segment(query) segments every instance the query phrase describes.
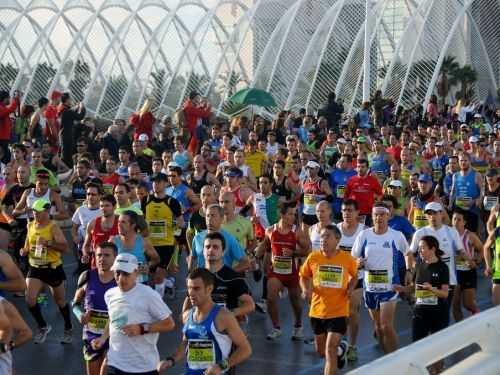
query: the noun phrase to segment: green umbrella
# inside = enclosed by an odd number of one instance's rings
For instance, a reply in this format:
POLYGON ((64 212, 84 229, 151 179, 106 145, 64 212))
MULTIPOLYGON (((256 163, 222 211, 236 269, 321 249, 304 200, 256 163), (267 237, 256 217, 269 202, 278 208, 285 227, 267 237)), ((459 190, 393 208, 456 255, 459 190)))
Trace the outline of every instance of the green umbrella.
POLYGON ((248 106, 253 105, 263 107, 276 107, 277 105, 274 99, 271 94, 263 90, 255 88, 247 88, 239 91, 229 98, 229 101, 235 104, 239 104, 248 106))

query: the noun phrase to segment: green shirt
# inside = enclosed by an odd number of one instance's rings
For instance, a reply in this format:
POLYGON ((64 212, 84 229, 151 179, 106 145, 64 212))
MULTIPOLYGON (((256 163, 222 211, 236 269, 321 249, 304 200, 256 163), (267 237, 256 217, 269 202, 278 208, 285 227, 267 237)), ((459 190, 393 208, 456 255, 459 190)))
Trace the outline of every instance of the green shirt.
POLYGON ((234 236, 238 241, 243 249, 246 249, 248 242, 253 240, 255 238, 253 228, 251 221, 245 218, 238 214, 230 223, 226 223, 222 224, 222 228, 234 236))

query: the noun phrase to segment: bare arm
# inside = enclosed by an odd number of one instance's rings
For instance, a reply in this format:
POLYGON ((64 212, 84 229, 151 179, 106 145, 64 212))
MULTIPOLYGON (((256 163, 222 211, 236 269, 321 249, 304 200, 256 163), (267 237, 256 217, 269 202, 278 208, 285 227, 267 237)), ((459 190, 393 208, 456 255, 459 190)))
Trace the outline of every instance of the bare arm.
POLYGON ((82 252, 84 256, 89 256, 91 252, 92 233, 94 229, 95 225, 95 219, 93 219, 93 220, 89 222, 86 229, 86 233, 84 241, 82 248, 82 252))
POLYGON ((21 215, 26 214, 29 209, 28 210, 27 203, 27 197, 31 191, 31 189, 27 189, 29 190, 24 191, 20 200, 17 204, 12 213, 12 216, 15 218, 21 215))
POLYGON ((241 329, 235 317, 225 309, 221 309, 216 318, 216 326, 219 332, 226 332, 229 336, 235 349, 229 357, 228 359, 229 367, 233 367, 243 362, 250 357, 252 353, 252 349, 247 338, 241 329))
POLYGON ((302 257, 308 255, 311 249, 311 243, 309 237, 302 229, 298 229, 296 235, 298 247, 294 254, 302 257))
POLYGON ((192 189, 188 189, 186 195, 186 196, 188 200, 191 204, 191 208, 190 209, 191 212, 195 212, 200 209, 201 205, 201 201, 199 197, 194 193, 192 189))
POLYGON ((8 291, 13 292, 20 291, 24 291, 26 287, 23 274, 16 265, 12 259, 9 254, 2 250, 0 250, 0 268, 4 274, 6 279, 5 281, 0 281, 0 290, 8 291))
POLYGON ((60 227, 56 224, 55 223, 52 227, 52 233, 53 239, 54 239, 52 244, 50 244, 50 247, 55 250, 62 253, 68 253, 69 251, 69 247, 65 237, 60 227))
POLYGON ((14 336, 13 340, 16 348, 26 343, 31 340, 32 336, 32 331, 28 325, 24 320, 21 315, 15 307, 9 301, 4 301, 3 305, 5 313, 8 318, 11 327, 14 332, 14 336))
POLYGON ((51 191, 51 200, 55 205, 57 213, 52 217, 56 220, 64 220, 69 218, 69 216, 66 211, 60 195, 58 193, 51 191))
POLYGON ((160 261, 160 257, 148 238, 144 238, 144 248, 145 254, 149 260, 151 265, 155 265, 159 263, 160 261))
POLYGON ((248 294, 243 294, 238 298, 239 306, 231 311, 233 312, 233 313, 235 317, 243 317, 248 315, 254 311, 255 309, 255 304, 253 298, 248 294))

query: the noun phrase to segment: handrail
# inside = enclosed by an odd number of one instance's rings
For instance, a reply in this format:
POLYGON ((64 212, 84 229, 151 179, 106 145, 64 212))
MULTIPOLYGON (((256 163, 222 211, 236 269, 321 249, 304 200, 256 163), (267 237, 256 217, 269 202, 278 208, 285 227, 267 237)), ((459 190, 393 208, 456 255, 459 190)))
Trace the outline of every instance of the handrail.
POLYGON ((467 374, 498 375, 500 367, 500 306, 488 310, 466 319, 424 339, 396 351, 348 373, 350 375, 368 374, 373 375, 388 375, 392 374, 407 375, 420 375, 429 374, 426 367, 456 352, 473 344, 477 344, 481 350, 469 356, 446 370, 441 374, 452 375, 467 374))

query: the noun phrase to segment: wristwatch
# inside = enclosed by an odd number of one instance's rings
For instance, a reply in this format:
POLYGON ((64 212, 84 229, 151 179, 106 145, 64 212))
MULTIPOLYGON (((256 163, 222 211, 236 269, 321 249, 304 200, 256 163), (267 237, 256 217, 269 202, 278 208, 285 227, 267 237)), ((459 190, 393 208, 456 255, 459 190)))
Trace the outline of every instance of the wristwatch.
POLYGON ((141 335, 142 335, 150 333, 150 329, 151 325, 147 323, 142 323, 141 325, 140 323, 141 335))
POLYGON ((226 359, 224 359, 224 360, 216 364, 220 367, 222 373, 224 373, 229 370, 230 366, 229 365, 229 361, 226 359))

